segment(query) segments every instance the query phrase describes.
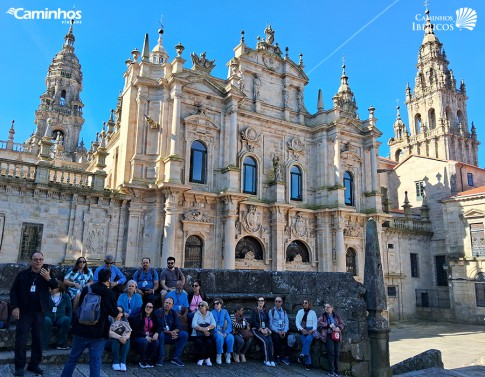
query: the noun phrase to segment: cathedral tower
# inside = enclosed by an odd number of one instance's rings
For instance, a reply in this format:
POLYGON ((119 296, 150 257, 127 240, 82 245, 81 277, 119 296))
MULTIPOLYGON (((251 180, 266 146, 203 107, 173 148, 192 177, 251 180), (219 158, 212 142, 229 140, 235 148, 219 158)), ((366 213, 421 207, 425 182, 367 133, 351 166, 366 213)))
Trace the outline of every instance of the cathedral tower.
POLYGON ((424 27, 424 38, 419 50, 417 69, 413 94, 408 83, 406 90, 406 102, 410 129, 408 133, 399 116, 394 126, 394 137, 389 142, 392 160, 401 161, 405 157, 412 154, 447 160, 454 160, 476 166, 478 165, 478 142, 473 124, 469 125, 466 108, 466 88, 463 80, 458 87, 454 76, 441 43, 434 33, 434 28, 429 16, 429 10, 426 10, 426 23, 424 27))
POLYGON ((49 119, 51 136, 56 143, 62 145, 63 153, 65 159, 74 159, 74 154, 78 146, 80 132, 84 121, 82 114, 82 109, 84 105, 80 98, 80 93, 82 89, 82 77, 81 66, 77 57, 74 53, 74 46, 75 38, 73 32, 72 22, 68 32, 64 38, 64 43, 61 50, 57 53, 49 67, 46 79, 46 91, 40 96, 41 102, 35 113, 36 134, 31 139, 37 139, 45 135, 48 121, 49 119))

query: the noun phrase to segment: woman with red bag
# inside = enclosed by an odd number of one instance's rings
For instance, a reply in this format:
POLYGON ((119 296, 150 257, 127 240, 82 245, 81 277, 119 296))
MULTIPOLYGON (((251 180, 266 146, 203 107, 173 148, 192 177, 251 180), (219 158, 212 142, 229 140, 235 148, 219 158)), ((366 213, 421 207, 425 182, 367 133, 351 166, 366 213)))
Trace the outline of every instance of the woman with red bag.
POLYGON ((341 332, 344 328, 344 324, 339 314, 333 311, 333 306, 327 303, 325 306, 325 312, 320 317, 318 321, 318 326, 322 328, 322 341, 326 343, 329 371, 328 375, 331 376, 338 377, 339 346, 341 339, 341 332))

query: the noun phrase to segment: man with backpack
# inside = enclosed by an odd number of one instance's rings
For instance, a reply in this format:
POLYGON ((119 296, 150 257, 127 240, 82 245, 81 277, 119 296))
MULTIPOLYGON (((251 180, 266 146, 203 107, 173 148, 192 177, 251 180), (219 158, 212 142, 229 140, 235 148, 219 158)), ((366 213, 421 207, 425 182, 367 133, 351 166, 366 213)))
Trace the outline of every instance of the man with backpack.
POLYGON ((151 260, 147 257, 142 258, 142 267, 137 270, 133 276, 133 280, 137 282, 139 292, 142 296, 144 303, 151 302, 153 303, 157 297, 156 292, 159 288, 159 277, 157 272, 154 268, 150 266, 151 260))
POLYGON ((182 281, 182 286, 185 286, 185 277, 179 268, 175 266, 175 259, 172 255, 167 258, 167 266, 162 272, 160 276, 160 281, 162 289, 161 294, 161 298, 162 304, 165 300, 165 297, 167 293, 171 291, 176 289, 177 281, 182 281))
POLYGON ((98 281, 89 286, 84 287, 81 293, 80 304, 73 322, 73 335, 74 335, 71 352, 62 372, 61 377, 71 377, 78 362, 85 349, 89 348, 89 355, 90 377, 99 377, 102 361, 102 357, 106 341, 109 336, 109 316, 116 317, 118 313, 115 294, 110 288, 110 281, 111 271, 105 267, 98 272, 98 281))

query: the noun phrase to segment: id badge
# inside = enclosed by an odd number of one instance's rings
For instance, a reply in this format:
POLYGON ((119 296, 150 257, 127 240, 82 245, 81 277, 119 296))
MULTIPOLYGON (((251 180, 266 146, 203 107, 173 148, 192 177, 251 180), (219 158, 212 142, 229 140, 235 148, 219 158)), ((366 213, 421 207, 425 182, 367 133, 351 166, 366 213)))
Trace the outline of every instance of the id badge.
POLYGON ((178 305, 178 311, 181 311, 182 310, 182 306, 180 305, 178 305))
POLYGON ((166 325, 166 331, 170 331, 170 329, 168 325, 166 325))
POLYGON ((222 326, 217 326, 217 330, 222 330, 222 326))
POLYGON ((262 322, 261 327, 263 329, 265 329, 266 328, 265 323, 266 322, 262 322))
POLYGON ((57 311, 57 307, 53 307, 52 309, 52 313, 56 313, 57 311))
POLYGON ((281 326, 283 325, 283 321, 282 320, 278 320, 278 326, 282 327, 281 326))
POLYGON ((142 287, 146 287, 148 283, 146 280, 144 282, 143 280, 142 287))
POLYGON ((32 293, 35 293, 36 291, 36 286, 37 285, 33 284, 30 289, 31 294, 32 293))

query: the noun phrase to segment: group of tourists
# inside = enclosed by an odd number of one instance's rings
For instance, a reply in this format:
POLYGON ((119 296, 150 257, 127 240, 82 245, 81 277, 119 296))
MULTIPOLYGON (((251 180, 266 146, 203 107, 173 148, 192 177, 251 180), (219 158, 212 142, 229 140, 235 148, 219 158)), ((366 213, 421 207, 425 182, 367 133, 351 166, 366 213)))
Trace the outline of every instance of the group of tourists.
POLYGON ((290 357, 295 352, 298 336, 303 346, 297 360, 309 370, 312 363, 310 350, 314 340, 326 342, 330 376, 338 376, 339 345, 344 324, 341 318, 333 309, 332 305, 326 303, 324 311, 318 318, 310 300, 304 299, 296 317, 296 326, 299 336, 288 333, 290 326, 288 314, 283 307, 283 297, 276 297, 272 308, 267 310, 265 297, 258 297, 256 306, 251 310, 251 315, 245 316, 245 306, 237 305, 231 315, 224 307, 224 300, 219 297, 213 298, 211 311, 207 295, 202 289, 202 282, 196 279, 192 281, 190 293, 185 292, 185 277, 180 269, 175 266, 175 257, 167 258, 167 267, 159 275, 155 268, 151 267, 149 258, 143 258, 141 266, 130 281, 114 264, 114 259, 110 254, 105 257, 104 264, 92 272, 84 257, 79 257, 60 283, 55 279, 48 265, 44 265, 44 255, 39 252, 32 255, 29 268, 18 273, 11 289, 12 318, 17 320, 15 348, 15 376, 22 377, 26 363, 26 349, 28 332, 32 332, 32 353, 27 369, 37 375, 43 374, 40 364, 43 350, 51 346, 51 326, 56 328, 54 347, 63 350, 72 349, 60 377, 71 377, 84 349, 89 348, 90 377, 99 377, 103 352, 106 348, 113 353, 112 369, 116 371, 126 371, 128 354, 131 346, 139 354, 139 368, 162 367, 166 361, 165 344, 172 344, 176 348, 170 363, 183 367, 182 354, 188 339, 193 340, 195 357, 199 366, 211 366, 215 349, 215 364, 246 362, 246 354, 254 340, 260 343, 265 366, 273 367, 279 364, 291 365, 290 357), (92 298, 99 298, 99 309, 95 321, 87 323, 83 316, 92 298), (71 347, 67 343, 69 331, 74 335, 71 347))

